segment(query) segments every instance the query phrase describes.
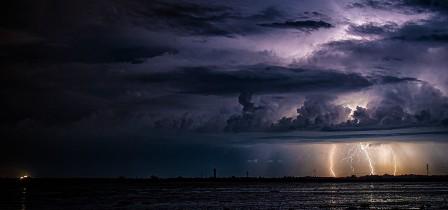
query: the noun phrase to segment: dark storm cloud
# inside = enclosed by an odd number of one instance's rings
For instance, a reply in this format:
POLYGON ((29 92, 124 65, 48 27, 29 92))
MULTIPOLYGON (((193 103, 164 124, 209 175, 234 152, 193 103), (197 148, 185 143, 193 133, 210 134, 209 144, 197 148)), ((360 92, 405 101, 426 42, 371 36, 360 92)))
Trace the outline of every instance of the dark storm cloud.
POLYGON ((420 83, 414 78, 402 78, 390 76, 363 76, 359 74, 325 70, 311 70, 259 65, 230 70, 216 69, 209 67, 188 68, 172 72, 137 75, 130 77, 131 81, 137 81, 150 85, 158 85, 173 88, 177 92, 204 95, 239 95, 238 100, 242 108, 241 113, 230 116, 227 120, 224 131, 233 132, 276 131, 312 129, 321 129, 325 127, 333 127, 345 122, 348 118, 351 110, 341 105, 336 105, 332 102, 337 98, 330 94, 355 91, 365 88, 380 85, 407 83, 420 83), (252 103, 252 94, 281 94, 292 93, 300 92, 307 95, 315 93, 325 93, 317 96, 309 96, 305 101, 303 106, 297 109, 298 118, 284 118, 276 122, 268 116, 269 108, 252 103))
MULTIPOLYGON (((153 30, 165 30, 176 31, 181 34, 188 35, 234 37, 238 35, 261 34, 267 32, 259 27, 288 28, 300 30, 316 30, 320 28, 330 28, 334 25, 321 20, 317 21, 313 20, 303 20, 279 22, 273 22, 272 21, 279 21, 288 15, 274 6, 270 6, 253 14, 246 14, 237 8, 218 5, 213 3, 209 4, 198 4, 190 2, 168 1, 152 1, 150 2, 137 0, 131 1, 122 1, 121 4, 125 6, 125 10, 136 25, 143 26, 153 30), (271 23, 259 23, 271 21, 271 23)), ((307 19, 315 16, 319 17, 324 16, 317 12, 307 12, 301 18, 307 19)))
POLYGON ((0 61, 4 63, 11 63, 28 62, 33 63, 37 62, 54 63, 64 63, 68 62, 87 63, 142 63, 145 59, 169 53, 177 53, 175 49, 168 47, 128 45, 119 42, 111 43, 102 43, 98 40, 85 40, 78 43, 74 42, 61 45, 54 45, 51 43, 44 43, 16 46, 2 47, 6 52, 0 55, 0 61))
POLYGON ((175 47, 165 44, 163 36, 152 34, 129 25, 126 16, 120 15, 113 9, 114 5, 101 0, 95 1, 57 2, 49 1, 39 2, 22 0, 7 3, 0 10, 5 17, 0 21, 0 37, 4 38, 1 43, 3 50, 0 56, 1 63, 37 62, 56 63, 67 62, 90 63, 111 63, 120 62, 139 63, 149 58, 167 53, 176 53, 175 47))
POLYGON ((407 23, 400 27, 396 24, 392 23, 385 24, 369 23, 361 25, 351 25, 348 31, 349 33, 361 36, 368 35, 380 35, 382 39, 386 40, 389 39, 401 41, 405 41, 428 42, 447 42, 448 38, 448 29, 446 26, 446 17, 439 16, 436 18, 417 23, 407 23))
POLYGON ((427 41, 444 42, 448 42, 448 34, 432 34, 430 35, 425 35, 421 36, 416 39, 418 41, 427 41))
MULTIPOLYGON (((4 49, 0 55, 0 61, 4 63, 32 62, 61 63, 141 63, 150 58, 180 51, 174 41, 180 36, 194 36, 233 37, 237 35, 258 34, 265 33, 262 27, 256 25, 261 21, 274 21, 283 18, 285 14, 274 6, 270 6, 251 13, 244 13, 235 8, 213 4, 204 4, 182 1, 143 1, 139 0, 125 1, 104 1, 100 0, 92 1, 81 1, 62 3, 50 1, 39 2, 24 0, 6 3, 1 10, 4 17, 0 22, 0 35, 3 39, 0 43, 4 49)), ((305 21, 299 27, 313 28, 320 24, 319 22, 313 23, 305 21)))
POLYGON ((397 29, 397 24, 393 23, 384 24, 368 23, 369 24, 357 25, 351 25, 347 32, 358 35, 382 35, 390 33, 397 29))
POLYGON ((402 127, 422 126, 445 125, 448 118, 448 100, 439 88, 445 91, 446 78, 440 74, 446 64, 446 59, 442 58, 446 51, 447 32, 446 17, 442 14, 433 14, 431 18, 415 22, 408 22, 399 27, 394 24, 387 24, 370 23, 363 25, 351 26, 347 32, 361 36, 377 35, 377 38, 370 41, 340 41, 328 43, 313 55, 311 59, 316 64, 344 66, 352 71, 360 72, 373 71, 365 69, 375 69, 374 71, 389 74, 407 75, 411 77, 424 77, 431 74, 439 76, 435 79, 430 77, 428 82, 412 83, 403 83, 392 85, 388 88, 375 91, 376 99, 370 101, 367 107, 357 107, 354 111, 352 116, 353 120, 335 126, 330 129, 357 129, 361 130, 397 128, 402 127))
POLYGON ((242 92, 238 98, 239 103, 243 108, 241 114, 234 115, 229 118, 225 127, 224 130, 228 132, 239 132, 258 131, 263 130, 267 128, 271 122, 265 119, 266 112, 265 107, 259 106, 255 106, 252 100, 252 94, 247 92, 242 92))
POLYGON ((382 99, 379 103, 374 103, 366 110, 370 115, 373 120, 382 125, 419 124, 441 123, 448 118, 448 98, 439 90, 426 83, 422 83, 418 85, 408 84, 395 85, 395 86, 381 91, 382 99))
POLYGON ((382 84, 404 82, 418 80, 411 78, 398 78, 389 76, 385 77, 381 76, 368 77, 353 73, 345 73, 337 71, 313 69, 313 70, 281 67, 275 66, 249 66, 234 70, 222 70, 218 69, 214 70, 213 67, 205 67, 187 68, 172 72, 131 76, 131 80, 138 81, 149 84, 154 84, 167 85, 178 89, 178 92, 208 95, 232 95, 246 92, 259 94, 276 93, 301 92, 317 92, 321 91, 338 92, 359 90, 376 84, 382 84))
MULTIPOLYGON (((275 6, 257 9, 249 14, 242 13, 235 7, 216 4, 202 4, 198 2, 158 1, 135 1, 80 1, 63 3, 51 1, 40 2, 30 1, 9 2, 1 9, 6 18, 0 20, 1 26, 0 34, 3 38, 0 44, 4 50, 0 55, 1 63, 38 63, 55 64, 76 62, 89 64, 104 63, 140 63, 149 58, 179 52, 176 37, 187 35, 216 36, 228 37, 233 34, 245 34, 251 32, 263 33, 264 28, 256 25, 261 22, 282 27, 290 27, 316 29, 323 27, 334 27, 328 22, 311 20, 283 22, 291 17, 275 6)), ((171 72, 135 76, 136 80, 144 82, 133 84, 135 80, 120 81, 120 77, 134 77, 127 74, 99 70, 91 71, 93 67, 82 66, 77 69, 63 66, 61 71, 56 68, 32 73, 31 66, 19 66, 4 73, 2 86, 8 91, 2 92, 3 104, 9 111, 4 113, 2 122, 43 121, 52 124, 81 121, 87 117, 97 115, 98 111, 112 107, 114 117, 125 115, 114 113, 131 113, 131 108, 160 110, 167 106, 175 110, 179 107, 194 108, 194 100, 186 100, 182 93, 191 93, 199 95, 238 95, 242 93, 255 94, 309 92, 327 91, 334 93, 358 90, 378 84, 391 84, 414 79, 389 76, 365 76, 361 74, 319 70, 309 70, 275 67, 246 67, 232 71, 224 71, 219 65, 216 70, 212 68, 194 68, 171 72), (167 86, 174 89, 177 94, 160 97, 150 96, 139 98, 145 88, 155 88, 151 85, 167 86), (13 73, 17 69, 24 73, 13 73), (136 95, 128 96, 128 91, 136 95)), ((161 123, 163 128, 165 124, 181 124, 196 115, 181 115, 178 120, 172 120, 170 115, 161 123)), ((261 113, 265 110, 255 105, 251 108, 250 97, 240 101, 245 111, 258 107, 251 112, 261 113)), ((358 32, 371 33, 379 33, 382 26, 372 26, 359 29, 358 32)), ((308 18, 323 18, 321 12, 303 13, 308 18)), ((212 46, 219 49, 223 46, 212 46)))
POLYGON ((444 43, 448 42, 448 33, 444 31, 434 32, 428 32, 424 34, 418 34, 418 32, 416 30, 415 33, 411 35, 404 35, 396 36, 392 37, 393 40, 408 41, 423 42, 444 43))
POLYGON ((277 19, 282 18, 285 16, 284 12, 281 11, 277 8, 272 6, 265 9, 264 9, 257 14, 251 15, 253 16, 248 16, 248 19, 256 21, 274 20, 277 19))
POLYGON ((385 10, 389 9, 394 8, 402 4, 401 0, 391 0, 393 1, 387 0, 362 0, 360 1, 355 1, 355 3, 350 4, 349 7, 363 8, 368 7, 376 9, 380 9, 385 10))
MULTIPOLYGON (((257 23, 269 21, 273 22, 285 18, 286 14, 273 5, 248 13, 239 11, 238 6, 224 6, 214 3, 207 4, 183 1, 144 1, 140 0, 124 1, 105 1, 101 0, 68 2, 64 3, 47 0, 39 3, 26 0, 5 3, 0 12, 5 16, 0 22, 0 37, 4 38, 0 43, 4 49, 0 55, 0 61, 4 63, 32 62, 61 63, 141 63, 150 58, 167 54, 180 52, 179 46, 174 43, 181 36, 224 37, 233 37, 241 35, 262 34, 267 32, 257 23)), ((294 25, 298 28, 315 29, 319 27, 328 27, 327 23, 320 21, 298 21, 286 23, 294 25)))
POLYGON ((149 1, 133 0, 131 1, 118 1, 120 6, 123 6, 123 11, 127 13, 135 24, 142 25, 150 29, 154 29, 158 30, 162 29, 169 30, 177 30, 182 33, 183 32, 199 35, 230 36, 234 33, 219 24, 235 18, 241 18, 231 8, 222 6, 216 6, 176 1, 149 1))
POLYGON ((390 38, 394 40, 414 42, 425 42, 437 44, 447 42, 448 29, 446 24, 447 20, 448 2, 443 0, 408 0, 384 1, 365 0, 353 4, 362 7, 369 7, 384 10, 393 10, 394 12, 403 13, 409 15, 417 13, 431 14, 431 18, 426 18, 416 21, 410 21, 399 27, 392 22, 383 24, 375 23, 369 23, 362 25, 352 25, 347 32, 361 36, 366 35, 381 35, 380 38, 385 40, 390 38))
POLYGON ((257 110, 257 109, 261 109, 263 107, 259 107, 255 106, 251 99, 252 99, 252 94, 247 92, 245 92, 241 94, 240 95, 238 98, 239 103, 243 106, 243 112, 253 112, 257 110))
POLYGON ((418 6, 431 9, 442 10, 448 10, 448 2, 444 0, 405 0, 404 2, 409 5, 414 6, 418 6))
POLYGON ((334 103, 335 99, 329 96, 324 95, 312 96, 307 98, 302 106, 297 109, 297 117, 285 117, 276 122, 266 130, 282 131, 289 130, 308 130, 312 129, 335 130, 370 130, 398 128, 447 125, 448 119, 448 99, 438 90, 426 83, 400 83, 402 84, 386 85, 386 88, 378 92, 379 99, 370 101, 366 108, 357 106, 355 110, 334 103))
MULTIPOLYGON (((399 27, 390 28, 389 26, 375 26, 372 28, 373 23, 357 26, 352 26, 348 32, 359 36, 368 37, 375 35, 372 40, 349 40, 330 42, 325 44, 310 57, 308 61, 315 65, 324 67, 333 65, 339 67, 343 66, 350 71, 363 72, 370 71, 372 74, 374 71, 392 75, 399 74, 409 75, 411 77, 419 77, 422 71, 430 72, 436 75, 445 64, 446 60, 442 58, 446 52, 446 48, 448 29, 446 23, 446 17, 440 16, 436 16, 433 18, 415 23, 406 23, 399 27)), ((439 75, 440 80, 445 80, 444 75, 439 75)), ((439 83, 446 83, 443 81, 439 81, 439 83)))
POLYGON ((387 34, 385 34, 386 38, 389 37, 394 40, 404 41, 426 42, 430 43, 432 42, 439 43, 443 42, 447 42, 448 38, 448 27, 446 23, 448 19, 448 16, 438 15, 428 20, 422 21, 418 23, 408 23, 403 26, 397 30, 387 34))
POLYGON ((448 10, 448 5, 447 1, 443 0, 361 0, 356 2, 349 5, 349 7, 362 8, 371 8, 381 10, 392 10, 396 12, 405 13, 409 14, 412 13, 420 13, 428 11, 445 12, 448 10))
POLYGON ((278 131, 290 130, 311 129, 321 128, 325 127, 332 126, 339 124, 345 121, 349 116, 351 111, 350 108, 340 105, 336 105, 331 102, 336 98, 326 95, 313 95, 307 97, 304 103, 301 107, 297 109, 297 114, 298 114, 296 118, 289 118, 285 117, 281 119, 275 124, 273 125, 272 129, 278 131))
POLYGON ((283 22, 269 23, 259 24, 260 26, 267 27, 285 29, 310 30, 316 30, 322 28, 329 28, 333 27, 333 25, 324 21, 320 20, 321 21, 308 20, 304 20, 302 21, 287 21, 283 22))

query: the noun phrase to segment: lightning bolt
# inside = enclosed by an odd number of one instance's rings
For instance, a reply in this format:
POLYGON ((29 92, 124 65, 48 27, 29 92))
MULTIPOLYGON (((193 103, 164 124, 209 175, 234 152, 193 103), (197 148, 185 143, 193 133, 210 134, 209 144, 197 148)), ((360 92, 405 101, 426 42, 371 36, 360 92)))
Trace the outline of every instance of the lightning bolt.
POLYGON ((353 175, 355 173, 355 169, 353 165, 354 156, 356 147, 354 147, 353 144, 347 154, 348 158, 347 158, 350 164, 350 167, 353 175))
POLYGON ((396 176, 397 170, 397 160, 396 155, 394 151, 390 145, 390 148, 392 152, 394 164, 394 170, 393 175, 396 176))
POLYGON ((334 156, 336 149, 336 144, 333 144, 330 151, 329 156, 329 169, 331 176, 336 177, 336 175, 334 171, 334 156))
POLYGON ((370 175, 375 175, 375 172, 372 161, 369 154, 367 150, 368 148, 368 144, 365 145, 360 142, 359 144, 360 144, 361 149, 364 153, 368 161, 370 170, 370 175))
POLYGON ((397 168, 397 161, 394 153, 393 157, 394 161, 394 170, 393 175, 396 176, 397 168))

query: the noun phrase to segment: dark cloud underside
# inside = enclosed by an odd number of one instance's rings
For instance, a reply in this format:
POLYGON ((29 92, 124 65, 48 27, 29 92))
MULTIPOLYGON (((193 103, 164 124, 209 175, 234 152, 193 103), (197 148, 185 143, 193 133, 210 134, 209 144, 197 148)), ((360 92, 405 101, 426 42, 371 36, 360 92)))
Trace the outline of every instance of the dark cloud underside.
POLYGON ((133 80, 151 84, 167 84, 179 89, 181 92, 198 94, 227 95, 238 94, 242 92, 248 92, 260 94, 275 93, 304 92, 313 92, 326 91, 330 92, 351 91, 357 90, 371 86, 375 84, 381 84, 417 81, 416 79, 410 78, 400 78, 388 76, 368 77, 353 73, 344 73, 336 71, 324 70, 315 70, 299 69, 270 66, 254 66, 252 67, 243 67, 242 70, 226 71, 213 69, 213 67, 204 67, 192 68, 166 73, 157 73, 132 77, 133 80))
POLYGON ((277 23, 267 23, 259 24, 260 26, 267 27, 284 29, 288 29, 307 30, 316 30, 322 28, 329 28, 333 27, 333 25, 329 23, 322 21, 305 20, 303 21, 288 21, 277 23))

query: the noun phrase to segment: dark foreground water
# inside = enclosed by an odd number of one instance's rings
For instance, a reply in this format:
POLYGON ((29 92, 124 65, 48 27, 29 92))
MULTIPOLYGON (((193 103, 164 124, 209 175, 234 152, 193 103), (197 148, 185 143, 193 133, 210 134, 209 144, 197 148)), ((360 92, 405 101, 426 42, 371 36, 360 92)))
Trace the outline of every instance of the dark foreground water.
POLYGON ((398 183, 385 182, 325 183, 279 183, 274 182, 266 183, 196 182, 192 183, 178 182, 143 182, 75 181, 42 181, 40 182, 23 184, 17 183, 1 184, 1 190, 0 209, 62 209, 66 210, 77 209, 314 209, 434 209, 448 209, 448 183, 444 182, 398 183))

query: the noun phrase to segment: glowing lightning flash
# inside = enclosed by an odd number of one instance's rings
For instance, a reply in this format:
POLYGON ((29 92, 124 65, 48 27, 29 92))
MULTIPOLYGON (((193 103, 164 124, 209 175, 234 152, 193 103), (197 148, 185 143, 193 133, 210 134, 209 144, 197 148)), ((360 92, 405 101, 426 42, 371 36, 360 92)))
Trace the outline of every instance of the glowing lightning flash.
POLYGON ((336 177, 336 175, 334 171, 334 154, 336 150, 336 146, 337 145, 333 144, 330 151, 329 156, 329 165, 330 165, 329 169, 331 176, 336 177))
POLYGON ((361 149, 364 153, 368 161, 370 170, 370 175, 375 175, 375 171, 373 166, 372 161, 369 154, 367 150, 368 144, 367 145, 363 145, 360 141, 359 145, 360 144, 361 149))
MULTIPOLYGON (((353 164, 354 158, 358 159, 360 156, 364 156, 367 161, 370 171, 370 175, 376 175, 381 168, 381 164, 379 164, 378 168, 375 168, 376 164, 376 158, 380 158, 380 161, 387 161, 386 165, 394 176, 396 176, 398 173, 399 160, 397 154, 392 146, 393 145, 382 145, 373 147, 370 143, 359 142, 359 146, 355 146, 358 144, 350 144, 350 147, 342 161, 348 161, 351 170, 354 175, 355 173, 355 168, 353 164)), ((336 152, 343 152, 345 148, 339 149, 337 144, 332 144, 328 154, 328 167, 329 175, 333 177, 337 177, 335 170, 335 164, 337 164, 335 161, 336 152), (337 149, 341 150, 343 151, 337 151, 337 149)), ((363 163, 365 163, 364 160, 363 158, 363 163)), ((384 163, 380 162, 378 163, 384 163)))
POLYGON ((396 176, 397 170, 397 160, 395 152, 392 148, 391 146, 390 149, 392 152, 394 164, 394 170, 393 175, 396 176))
POLYGON ((394 153, 393 157, 394 163, 394 170, 393 175, 396 176, 397 168, 397 161, 394 153))

